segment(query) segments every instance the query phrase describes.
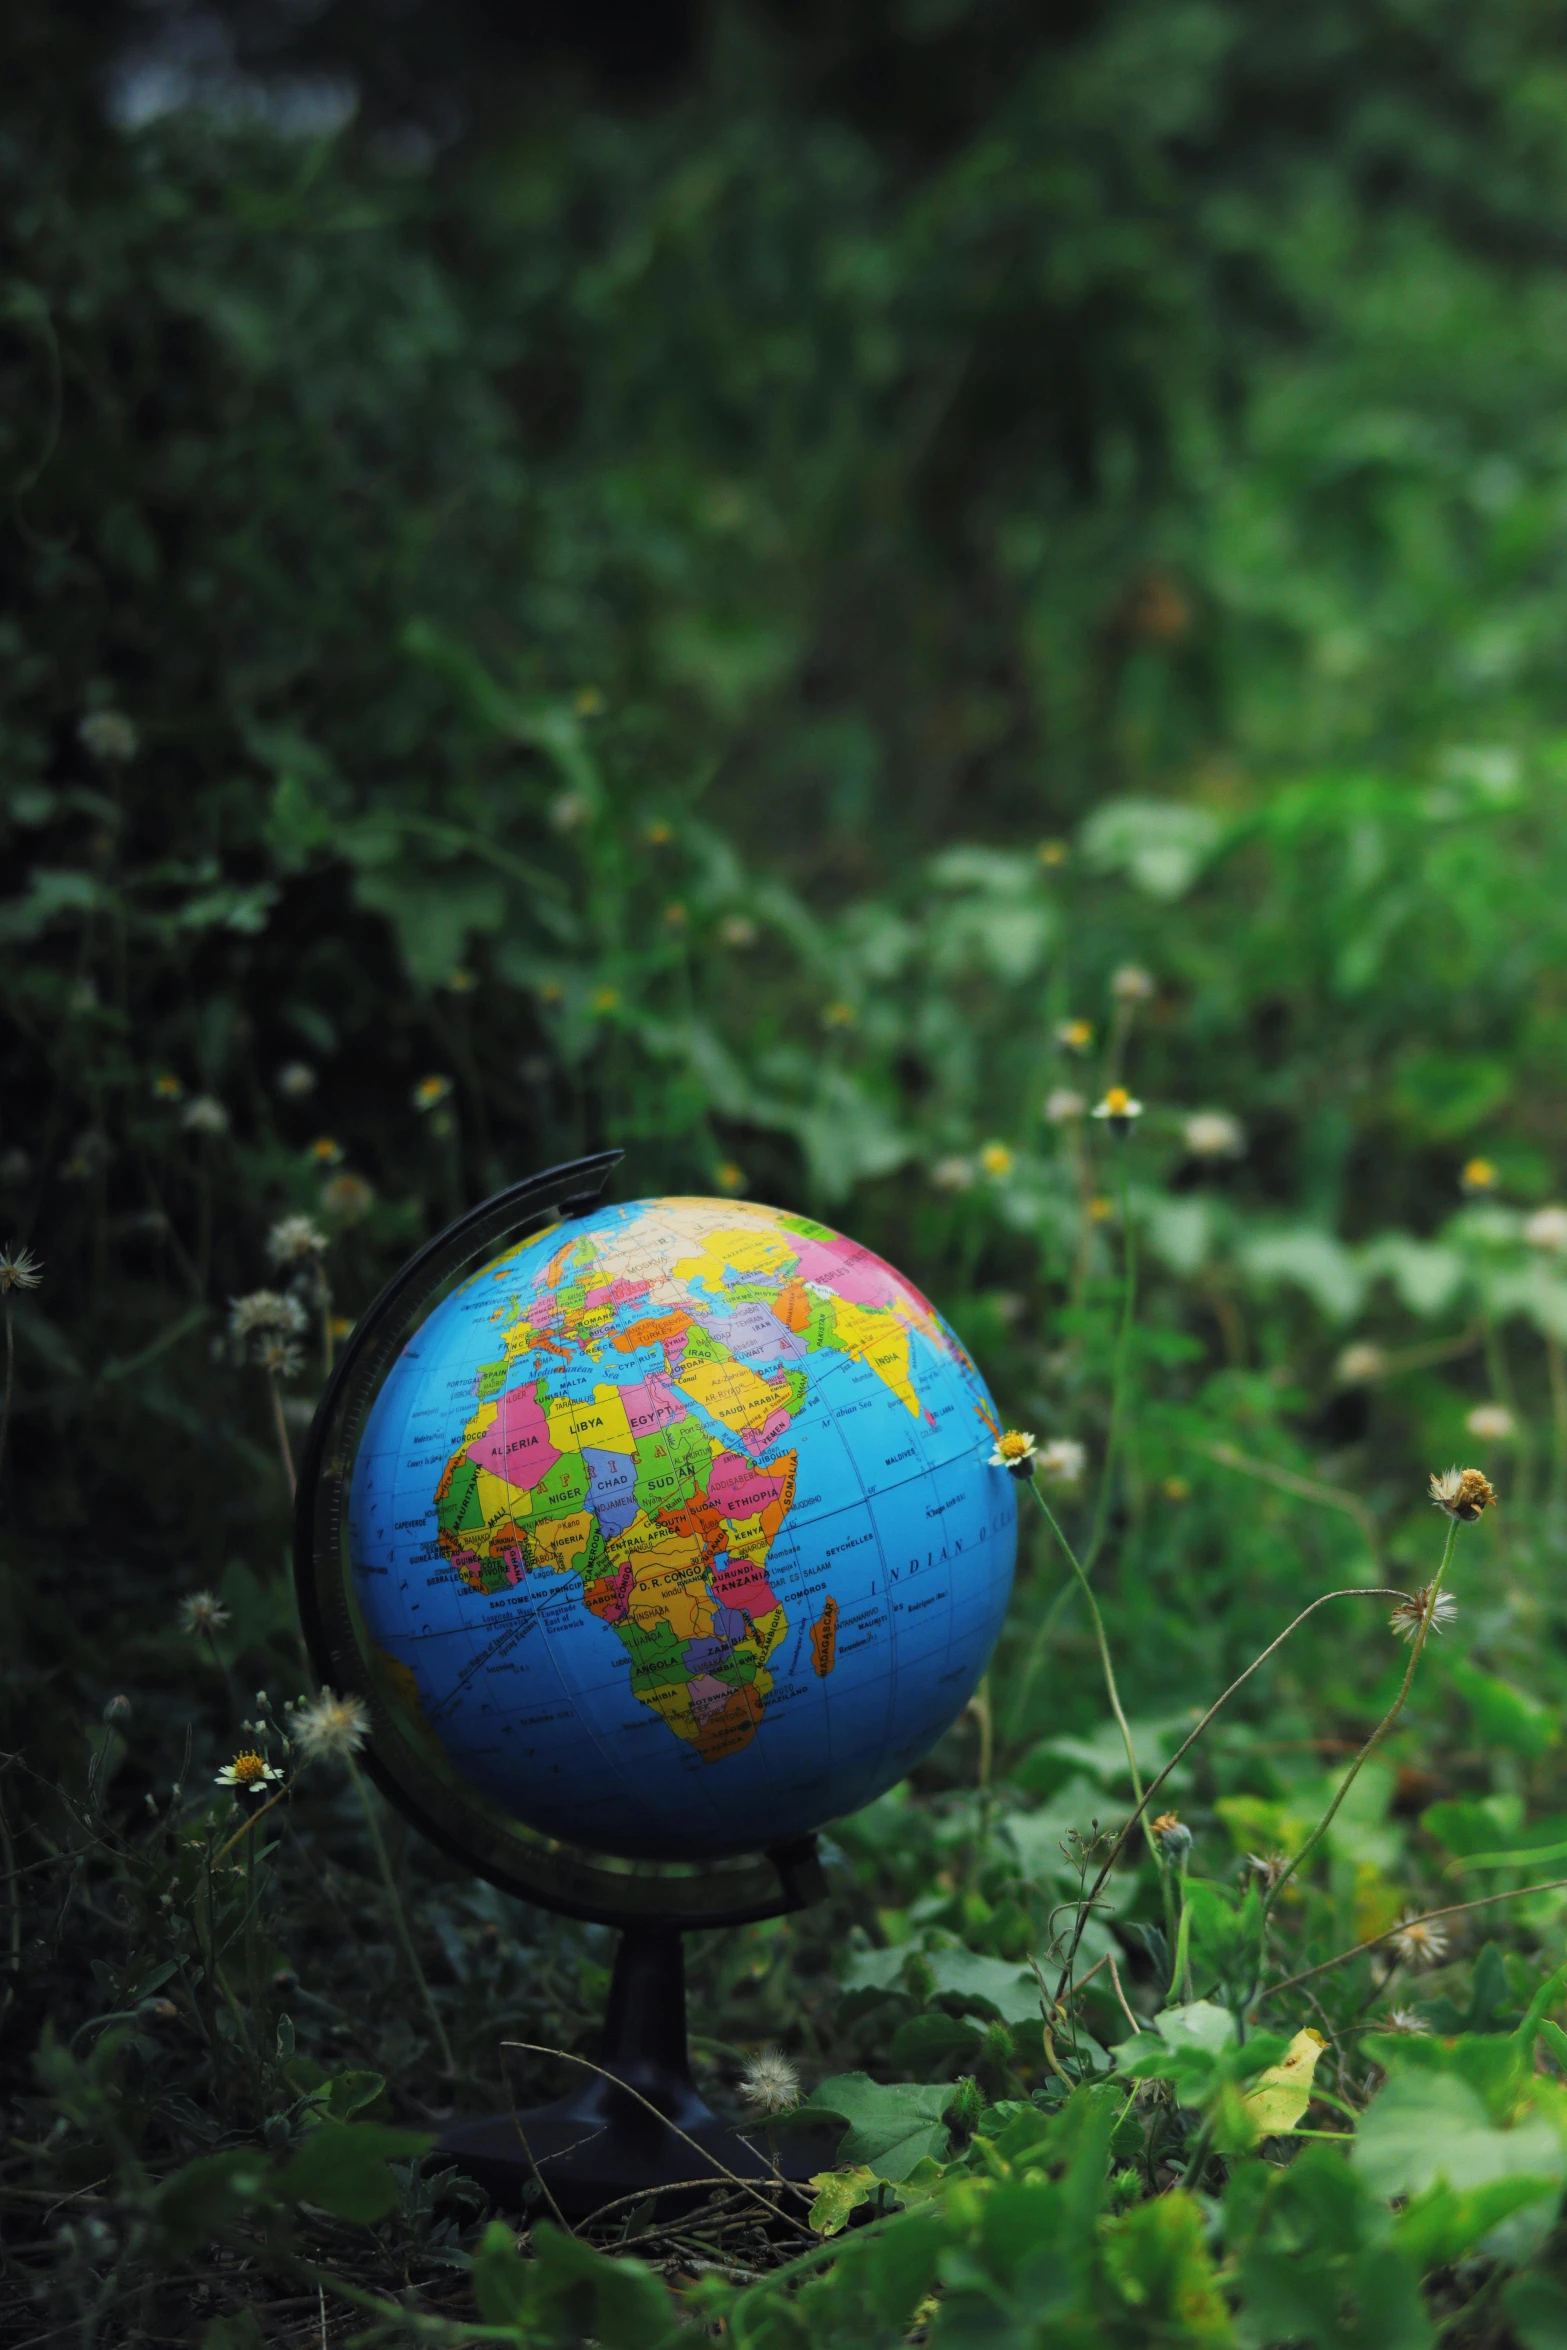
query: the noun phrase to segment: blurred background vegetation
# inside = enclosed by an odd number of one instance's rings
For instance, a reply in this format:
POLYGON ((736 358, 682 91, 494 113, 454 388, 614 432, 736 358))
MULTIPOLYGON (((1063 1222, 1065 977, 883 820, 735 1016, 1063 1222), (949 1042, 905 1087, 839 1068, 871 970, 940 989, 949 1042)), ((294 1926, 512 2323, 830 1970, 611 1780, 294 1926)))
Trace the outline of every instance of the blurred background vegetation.
MULTIPOLYGON (((263 2087, 179 2083, 178 2030, 130 2056, 98 2023, 150 1996, 125 1949, 125 1853, 72 1841, 167 1795, 188 1729, 199 1784, 232 1748, 231 1692, 300 1686, 266 1383, 225 1351, 226 1301, 267 1279, 266 1231, 286 1211, 323 1220, 335 1309, 350 1320, 409 1249, 472 1198, 584 1147, 625 1147, 625 1192, 740 1190, 841 1224, 919 1279, 976 1352, 1007 1417, 1103 1451, 1121 1236, 1116 1177, 1084 1109, 1117 1074, 1146 1102, 1128 1190, 1147 1279, 1104 1598, 1130 1708, 1153 1721, 1205 1698, 1317 1590, 1429 1574, 1425 1472, 1467 1452, 1505 1496, 1380 1791, 1292 1928, 1315 1955, 1390 1922, 1482 1802, 1505 1835, 1561 1835, 1562 1568, 1567 1536, 1567 1146, 1567 11, 1554 0, 875 1, 644 9, 96 4, 0 25, 0 811, 1 1239, 43 1259, 42 1286, 14 1298, 1 1638, 8 1950, 0 2049, 28 2113, 19 2141, 92 2165, 107 2087, 31 2070, 42 2033, 132 2069, 146 2175, 260 2125, 263 2087), (176 1601, 205 1586, 228 1610, 219 1662, 177 1627, 176 1601)), ((1045 1828, 964 1889, 981 1725, 958 1727, 903 1810, 844 1833, 836 1911, 709 1952, 715 2063, 771 2031, 823 2068, 843 2031, 831 1947, 932 1933, 1015 1958, 1051 1904, 1045 1828)), ((417 2113, 445 2100, 348 1809, 302 1797, 269 1931, 298 2046, 398 2075, 417 2113)), ((1307 1638, 1183 1795, 1211 1875, 1272 1840, 1393 1686, 1385 1634, 1307 1638)), ((586 2045, 604 1976, 595 1938, 531 1921, 411 1847, 400 1858, 475 2103, 501 2016, 586 2045)), ((995 1780, 1019 1818, 1056 1821, 1065 1784, 1119 1800, 1091 1644, 1033 1550, 992 1682, 995 1780)), ((40 2241, 17 2274, 83 2309, 109 2270, 40 2241)), ((1542 1895, 1509 1958, 1527 1973, 1561 1911, 1542 1895)))

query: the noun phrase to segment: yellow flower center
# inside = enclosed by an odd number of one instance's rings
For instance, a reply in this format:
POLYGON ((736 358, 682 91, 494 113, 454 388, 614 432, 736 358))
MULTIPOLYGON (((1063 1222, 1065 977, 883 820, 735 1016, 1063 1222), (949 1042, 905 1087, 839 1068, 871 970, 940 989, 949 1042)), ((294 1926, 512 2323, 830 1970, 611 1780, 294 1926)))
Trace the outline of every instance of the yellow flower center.
POLYGON ((1495 1182, 1495 1169, 1492 1163, 1486 1159, 1478 1157, 1467 1162, 1463 1170, 1462 1182, 1473 1188, 1488 1188, 1495 1182))
POLYGON ((1110 1115, 1115 1116, 1127 1114, 1131 1098, 1128 1091, 1123 1087, 1116 1086, 1109 1089, 1106 1095, 1106 1107, 1110 1115))
POLYGON ((1002 1434, 998 1441, 998 1449, 1003 1459, 1010 1461, 1024 1459, 1030 1448, 1030 1440, 1026 1434, 1017 1430, 1009 1430, 1002 1434))
POLYGON ((263 1757, 257 1752, 245 1752, 236 1757, 232 1767, 236 1784, 248 1786, 260 1783, 266 1778, 267 1766, 263 1757))
POLYGON ((1003 1177, 1010 1172, 1013 1162, 1012 1153, 1002 1144, 990 1144, 981 1153, 981 1164, 985 1172, 992 1177, 1003 1177))

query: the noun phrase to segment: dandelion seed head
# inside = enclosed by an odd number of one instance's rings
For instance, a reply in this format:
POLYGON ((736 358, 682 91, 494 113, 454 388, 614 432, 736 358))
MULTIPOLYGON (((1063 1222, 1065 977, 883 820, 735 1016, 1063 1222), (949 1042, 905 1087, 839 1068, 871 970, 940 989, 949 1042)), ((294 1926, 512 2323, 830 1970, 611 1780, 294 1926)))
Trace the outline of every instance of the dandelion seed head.
POLYGON ((1043 1111, 1046 1122, 1058 1126, 1066 1125, 1083 1117, 1088 1107, 1085 1097, 1079 1092, 1070 1088, 1055 1088, 1046 1096, 1043 1111))
POLYGON ((1493 1403, 1476 1406, 1466 1415, 1465 1426, 1470 1435, 1483 1442, 1506 1443, 1516 1434, 1516 1421, 1512 1412, 1505 1406, 1493 1403))
POLYGON ((930 1182, 938 1189, 956 1192, 971 1189, 976 1178, 973 1163, 965 1156, 950 1154, 937 1160, 930 1169, 930 1182))
POLYGON ((277 1266, 305 1263, 324 1254, 329 1244, 327 1235, 313 1219, 303 1214, 285 1216, 273 1224, 267 1236, 266 1252, 270 1261, 277 1266))
POLYGON ((764 2115, 784 2112, 799 2104, 801 2091, 798 2072, 791 2060, 775 2047, 768 2047, 752 2055, 746 2063, 738 2084, 740 2097, 753 2111, 764 2115))
POLYGON ((1069 1437, 1058 1437, 1048 1441, 1039 1451, 1037 1465, 1038 1473, 1047 1484, 1059 1487, 1073 1487, 1081 1482, 1086 1466, 1086 1450, 1082 1443, 1069 1437))
POLYGON ((368 1712, 359 1698, 325 1691, 294 1709, 289 1736, 299 1745, 308 1760, 349 1759, 365 1744, 370 1728, 368 1712))
POLYGON ((1370 1342, 1355 1342, 1342 1350, 1335 1367, 1337 1380, 1344 1385, 1358 1385, 1370 1383, 1383 1375, 1387 1366, 1384 1351, 1370 1342))
POLYGON ((307 1326, 307 1314, 301 1301, 290 1293, 261 1289, 230 1301, 228 1329, 231 1340, 241 1342, 265 1333, 277 1334, 289 1339, 301 1337, 307 1326))
POLYGON ((1456 1619, 1459 1611, 1456 1599, 1446 1591, 1436 1593, 1433 1599, 1431 1586, 1427 1585, 1415 1594, 1402 1596, 1395 1604, 1389 1618, 1390 1631, 1406 1643, 1413 1642, 1429 1612, 1431 1636, 1440 1636, 1456 1619))
POLYGON ((294 1060, 281 1065, 276 1074, 275 1082, 278 1093, 288 1100, 303 1100, 314 1092, 318 1083, 317 1075, 314 1069, 302 1061, 294 1060))
POLYGON ((230 1621, 229 1611, 212 1591, 203 1589, 183 1597, 178 1604, 178 1627, 187 1634, 206 1635, 222 1630, 230 1621))
POLYGON ((1567 1253, 1567 1206, 1549 1205, 1538 1209, 1525 1220, 1522 1236, 1531 1247, 1553 1254, 1567 1253))
POLYGON ((181 1114, 180 1123, 185 1131, 202 1136, 213 1137, 227 1134, 230 1124, 229 1115, 223 1104, 211 1095, 203 1094, 195 1097, 186 1104, 181 1114))
POLYGON ((1155 992, 1155 983, 1151 974, 1144 968, 1135 964, 1124 964, 1113 972, 1110 983, 1111 994, 1116 1001, 1124 1005, 1145 1001, 1155 992))
POLYGON ((1402 1963, 1417 1967, 1433 1967, 1446 1956, 1449 1945, 1448 1935, 1440 1925, 1425 1920, 1414 1914, 1408 1914, 1391 1938, 1392 1948, 1402 1963))
POLYGON ((1194 1113, 1183 1123, 1182 1134, 1186 1150, 1194 1158, 1208 1161, 1238 1156, 1245 1150, 1245 1135, 1239 1121, 1227 1112, 1211 1110, 1194 1113))
POLYGON ((331 1221, 346 1226, 359 1222, 371 1210, 376 1194, 365 1177, 347 1170, 334 1176, 323 1185, 320 1197, 321 1210, 331 1221))
POLYGON ((723 919, 719 927, 719 935, 722 943, 729 948, 742 951, 748 949, 756 944, 759 934, 757 925, 751 918, 743 914, 731 914, 723 919))
POLYGON ((0 1252, 0 1294, 8 1294, 36 1289, 40 1284, 43 1272, 42 1262, 25 1246, 16 1246, 0 1252))
POLYGON ((139 748, 139 737, 133 722, 121 711, 111 708, 89 712, 79 721, 78 738, 91 757, 103 765, 125 765, 136 759, 139 748))

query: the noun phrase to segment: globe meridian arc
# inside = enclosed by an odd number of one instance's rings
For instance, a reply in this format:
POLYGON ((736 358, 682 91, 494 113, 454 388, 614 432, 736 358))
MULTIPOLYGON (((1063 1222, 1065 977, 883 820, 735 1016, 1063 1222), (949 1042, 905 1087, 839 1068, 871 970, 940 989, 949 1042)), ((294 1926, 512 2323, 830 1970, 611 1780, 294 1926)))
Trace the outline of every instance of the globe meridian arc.
POLYGON ((474 1272, 420 1324, 381 1384, 353 1461, 347 1536, 355 1593, 380 1669, 463 1782, 535 1833, 623 1859, 693 1864, 786 1843, 858 1808, 908 1773, 962 1710, 984 1670, 1010 1595, 1016 1543, 1016 1483, 987 1461, 996 1417, 981 1376, 939 1313, 886 1262, 818 1222, 747 1201, 666 1198, 598 1208, 532 1235, 474 1272))

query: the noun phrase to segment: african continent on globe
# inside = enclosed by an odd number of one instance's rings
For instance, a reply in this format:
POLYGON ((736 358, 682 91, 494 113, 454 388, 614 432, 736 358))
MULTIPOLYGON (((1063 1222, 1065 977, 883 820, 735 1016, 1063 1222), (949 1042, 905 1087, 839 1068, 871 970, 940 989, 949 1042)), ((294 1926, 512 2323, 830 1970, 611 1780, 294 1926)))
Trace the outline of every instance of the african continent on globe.
POLYGON ((349 1539, 357 1594, 390 1677, 461 1774, 513 1817, 547 1835, 622 1856, 694 1861, 790 1840, 862 1805, 907 1773, 956 1717, 982 1674, 1010 1596, 1016 1540, 1015 1482, 988 1461, 996 1414, 965 1350, 924 1297, 879 1258, 812 1220, 743 1201, 669 1198, 604 1208, 543 1231, 490 1264, 439 1305, 403 1351, 376 1400, 355 1464, 349 1539))

